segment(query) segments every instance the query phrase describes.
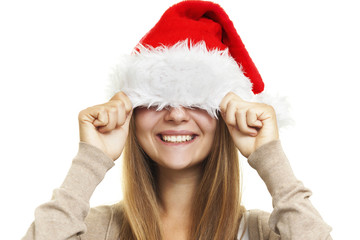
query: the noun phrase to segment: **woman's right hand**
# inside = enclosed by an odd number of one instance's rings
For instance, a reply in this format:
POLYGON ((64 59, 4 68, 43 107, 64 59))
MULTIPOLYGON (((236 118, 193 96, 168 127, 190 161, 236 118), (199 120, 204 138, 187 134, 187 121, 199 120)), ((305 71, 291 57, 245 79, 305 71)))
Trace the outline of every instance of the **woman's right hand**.
POLYGON ((109 102, 103 104, 90 107, 81 111, 78 116, 80 135, 80 141, 90 144, 100 149, 111 158, 114 160, 118 159, 122 152, 128 135, 129 128, 129 124, 132 114, 132 105, 130 99, 122 92, 118 92, 113 96, 109 102))

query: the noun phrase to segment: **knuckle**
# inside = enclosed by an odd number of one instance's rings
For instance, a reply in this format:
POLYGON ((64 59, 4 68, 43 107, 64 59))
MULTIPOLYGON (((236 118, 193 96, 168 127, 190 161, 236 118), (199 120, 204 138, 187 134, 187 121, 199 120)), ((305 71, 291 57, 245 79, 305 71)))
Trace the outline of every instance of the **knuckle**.
POLYGON ((108 110, 110 114, 111 113, 116 113, 118 110, 119 109, 115 106, 109 106, 108 110))
POLYGON ((232 97, 237 97, 237 96, 234 92, 230 91, 227 95, 227 96, 232 97))
POLYGON ((272 105, 264 104, 264 106, 269 112, 274 113, 275 113, 275 110, 273 106, 272 105))
POLYGON ((115 93, 113 97, 113 99, 115 99, 122 98, 120 97, 124 94, 122 93, 124 92, 120 91, 116 93, 115 93))
POLYGON ((78 120, 82 120, 85 114, 86 114, 86 110, 84 109, 85 110, 81 110, 78 114, 78 120))
POLYGON ((81 110, 78 114, 78 119, 82 119, 91 112, 92 107, 88 107, 88 108, 81 110))
POLYGON ((219 106, 220 111, 223 112, 226 110, 226 105, 222 102, 219 106))
POLYGON ((252 114, 256 114, 256 110, 253 108, 249 108, 248 111, 248 113, 254 115, 252 114))
POLYGON ((125 105, 123 101, 119 99, 110 101, 111 103, 110 102, 111 106, 112 106, 118 109, 123 108, 124 108, 125 105))
POLYGON ((98 113, 106 113, 107 112, 106 107, 106 105, 100 105, 95 107, 94 107, 98 113))
POLYGON ((236 111, 236 113, 240 115, 241 116, 246 115, 247 111, 247 109, 241 108, 237 108, 236 111))
POLYGON ((228 107, 229 109, 238 108, 238 105, 236 101, 231 101, 228 103, 228 107))
POLYGON ((121 108, 125 108, 126 106, 124 102, 122 101, 118 101, 118 107, 121 108))
POLYGON ((267 105, 267 106, 271 111, 275 112, 275 108, 271 105, 267 105))

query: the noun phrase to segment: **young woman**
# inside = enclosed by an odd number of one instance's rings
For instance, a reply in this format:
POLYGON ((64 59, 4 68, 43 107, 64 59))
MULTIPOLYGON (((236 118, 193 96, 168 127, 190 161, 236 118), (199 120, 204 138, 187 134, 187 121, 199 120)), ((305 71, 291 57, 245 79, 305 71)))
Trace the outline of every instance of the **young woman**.
POLYGON ((245 100, 252 94, 259 94, 263 89, 262 80, 226 14, 218 5, 209 2, 187 1, 171 7, 163 16, 158 23, 141 41, 134 54, 122 64, 117 73, 117 91, 109 102, 88 108, 79 113, 80 144, 78 153, 62 186, 54 191, 53 199, 37 208, 34 222, 23 239, 92 239, 97 240, 136 239, 141 240, 176 239, 248 239, 252 240, 297 239, 330 239, 330 227, 325 223, 309 201, 310 192, 295 177, 281 146, 278 130, 278 120, 274 108, 269 105, 245 100), (250 164, 264 181, 273 199, 274 211, 270 214, 260 211, 246 210, 241 204, 238 152, 247 158, 250 164), (89 209, 89 200, 96 187, 121 154, 123 154, 124 200, 117 204, 89 209))

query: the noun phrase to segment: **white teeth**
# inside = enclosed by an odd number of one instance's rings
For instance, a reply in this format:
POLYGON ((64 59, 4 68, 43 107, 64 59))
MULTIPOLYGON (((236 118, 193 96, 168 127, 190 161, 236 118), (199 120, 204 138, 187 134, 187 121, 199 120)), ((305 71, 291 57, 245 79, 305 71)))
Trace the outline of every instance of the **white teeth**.
POLYGON ((164 136, 162 135, 161 137, 163 141, 167 142, 178 143, 189 141, 193 139, 193 136, 189 135, 185 135, 169 136, 164 136))

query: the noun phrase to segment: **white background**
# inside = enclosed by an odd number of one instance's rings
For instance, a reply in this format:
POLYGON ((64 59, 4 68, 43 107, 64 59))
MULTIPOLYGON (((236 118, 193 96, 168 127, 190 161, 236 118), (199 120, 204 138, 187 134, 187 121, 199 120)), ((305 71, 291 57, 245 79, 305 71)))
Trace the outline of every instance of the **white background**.
MULTIPOLYGON (((105 89, 109 73, 121 54, 128 54, 144 34, 157 22, 161 15, 174 1, 146 1, 42 0, 25 1, 9 0, 0 2, 0 123, 1 153, 0 165, 0 197, 1 239, 21 239, 33 219, 34 208, 51 198, 52 190, 61 184, 77 151, 78 137, 77 114, 83 108, 106 101, 105 89)), ((296 176, 314 193, 311 200, 328 224, 333 227, 333 239, 357 239, 360 209, 359 178, 359 91, 360 21, 359 8, 355 1, 346 0, 258 1, 239 1, 229 0, 219 2, 230 16, 261 74, 268 89, 289 97, 296 125, 280 133, 285 151, 290 160, 296 176)), ((271 199, 263 183, 242 158, 244 173, 244 204, 248 209, 256 208, 271 211, 271 199)), ((91 206, 112 203, 121 199, 120 178, 121 161, 117 161, 95 192, 91 200, 91 206)))

